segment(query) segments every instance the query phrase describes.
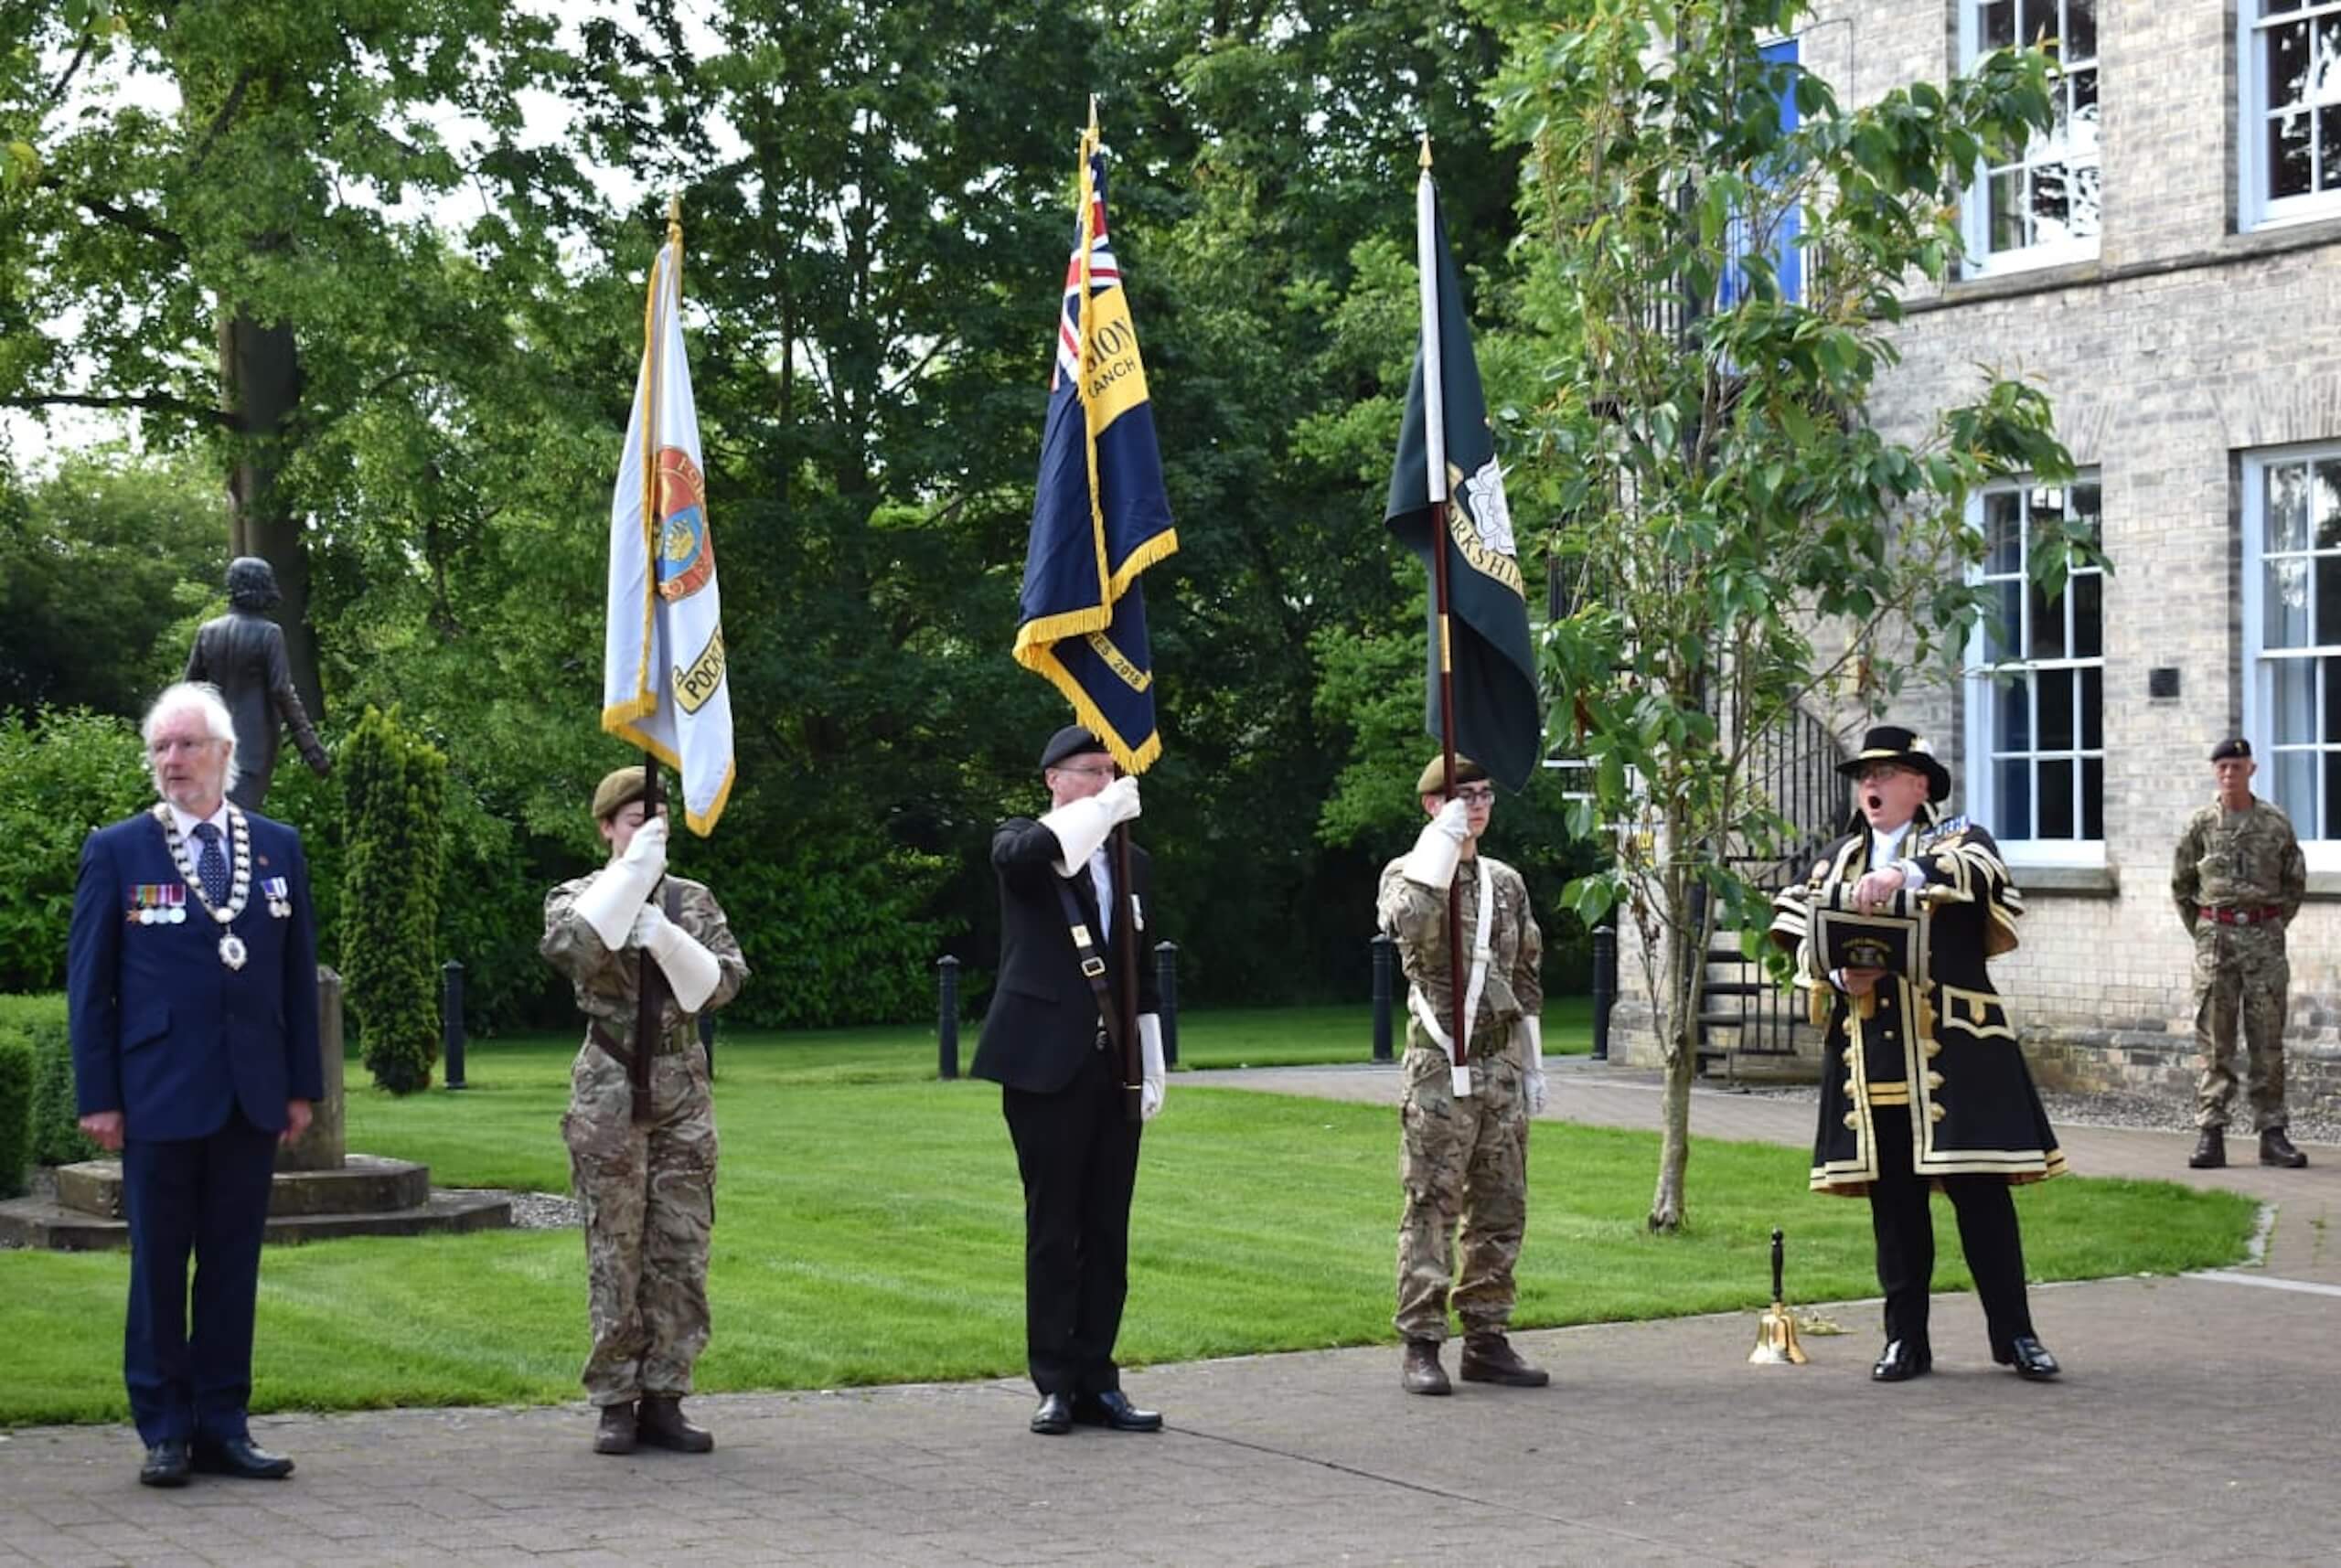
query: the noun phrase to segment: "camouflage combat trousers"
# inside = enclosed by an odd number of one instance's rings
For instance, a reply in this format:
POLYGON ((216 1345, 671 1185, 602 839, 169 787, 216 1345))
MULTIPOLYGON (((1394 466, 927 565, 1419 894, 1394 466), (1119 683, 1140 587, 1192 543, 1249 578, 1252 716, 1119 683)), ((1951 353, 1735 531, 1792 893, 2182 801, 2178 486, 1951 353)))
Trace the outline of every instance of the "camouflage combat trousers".
POLYGON ((582 1378, 592 1403, 602 1406, 631 1401, 644 1394, 680 1396, 690 1392, 692 1370, 711 1332, 706 1286, 718 1146, 703 1052, 699 1046, 652 1059, 654 1123, 637 1127, 630 1119, 632 1098, 625 1066, 588 1042, 572 1066, 572 1098, 561 1129, 572 1157, 573 1190, 583 1205, 593 1347, 582 1378))
POLYGON ((2256 1131, 2286 1125, 2283 1032, 2289 982, 2284 929, 2280 925, 2229 926, 2205 920, 2197 926, 2193 983, 2197 1006, 2196 1040, 2204 1063, 2197 1090, 2197 1125, 2205 1128, 2226 1128, 2237 1080, 2234 1069, 2238 1015, 2240 1011, 2247 1049, 2246 1094, 2256 1131))
POLYGON ((1406 1200, 1399 1229, 1396 1330, 1408 1339, 1442 1341, 1448 1338, 1449 1303, 1468 1333, 1503 1330, 1515 1303, 1514 1271, 1524 1234, 1527 1118, 1518 1052, 1512 1048, 1471 1061, 1473 1095, 1459 1101, 1453 1095, 1448 1057, 1410 1021, 1402 1116, 1402 1179, 1406 1200))

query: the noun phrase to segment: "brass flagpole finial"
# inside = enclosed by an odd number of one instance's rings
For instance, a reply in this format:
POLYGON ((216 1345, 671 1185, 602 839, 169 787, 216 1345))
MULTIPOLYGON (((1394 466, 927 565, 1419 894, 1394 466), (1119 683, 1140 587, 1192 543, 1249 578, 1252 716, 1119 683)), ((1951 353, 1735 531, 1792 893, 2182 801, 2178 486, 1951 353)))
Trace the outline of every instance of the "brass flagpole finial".
POLYGON ((681 237, 679 196, 670 196, 667 212, 668 223, 668 238, 669 242, 679 245, 681 237))
POLYGON ((1418 165, 1422 170, 1427 170, 1432 167, 1432 158, 1428 133, 1426 130, 1421 135, 1418 165))
POLYGON ((1087 96, 1087 106, 1088 115, 1087 129, 1090 135, 1094 137, 1098 133, 1097 101, 1096 93, 1092 93, 1087 96))

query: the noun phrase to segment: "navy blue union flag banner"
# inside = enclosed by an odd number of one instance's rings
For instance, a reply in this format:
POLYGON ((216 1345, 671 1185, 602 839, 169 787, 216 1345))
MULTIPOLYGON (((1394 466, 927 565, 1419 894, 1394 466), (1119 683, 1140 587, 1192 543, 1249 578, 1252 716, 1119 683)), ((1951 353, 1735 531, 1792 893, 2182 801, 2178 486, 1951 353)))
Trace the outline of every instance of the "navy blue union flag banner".
POLYGON ((1444 550, 1449 613, 1443 625, 1435 594, 1430 604, 1426 730, 1435 738, 1442 733, 1439 673, 1443 643, 1451 663, 1455 746, 1510 791, 1523 788, 1542 758, 1542 721, 1535 659, 1526 613, 1524 585, 1473 348, 1427 166, 1420 176, 1417 197, 1420 334, 1385 510, 1385 524, 1431 568, 1433 549, 1444 550))
POLYGON ((1051 680, 1127 772, 1142 773, 1161 752, 1140 573, 1177 549, 1138 339, 1106 229, 1105 161, 1094 120, 1082 140, 1076 235, 1065 281, 1013 655, 1019 663, 1051 680))

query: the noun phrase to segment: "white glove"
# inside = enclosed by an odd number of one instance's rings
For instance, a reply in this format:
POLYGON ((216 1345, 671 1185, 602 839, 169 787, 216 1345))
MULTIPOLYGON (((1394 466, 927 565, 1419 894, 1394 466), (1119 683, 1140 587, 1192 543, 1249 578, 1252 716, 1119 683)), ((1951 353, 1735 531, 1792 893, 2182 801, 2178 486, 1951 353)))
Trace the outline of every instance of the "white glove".
POLYGON ((1468 808, 1460 798, 1450 798, 1420 832, 1416 845, 1401 864, 1402 874, 1406 880, 1438 891, 1445 891, 1451 882, 1460 857, 1460 848, 1470 836, 1468 808))
POLYGON ((646 903, 637 912, 628 944, 648 951, 666 976, 677 1004, 685 1013, 696 1013, 718 987, 721 972, 718 960, 700 942, 664 914, 655 903, 646 903))
POLYGON ((1521 1037, 1526 1104, 1530 1116, 1540 1115, 1546 1102, 1547 1091, 1541 1044, 1541 1018, 1523 1018, 1514 1025, 1521 1037))
POLYGON ((1159 1013, 1149 1012, 1138 1015, 1142 1065, 1141 1104, 1142 1120, 1150 1121, 1162 1110, 1166 1096, 1166 1071, 1159 1013))
POLYGON ((615 951, 625 943, 636 915, 665 872, 668 827, 664 817, 651 817, 637 827, 624 854, 613 859, 576 898, 572 908, 593 927, 607 950, 615 951))
POLYGON ((1127 776, 1115 780, 1097 794, 1056 808, 1038 819, 1059 840, 1061 854, 1056 868, 1061 876, 1072 876, 1105 841, 1116 825, 1139 817, 1140 806, 1137 778, 1127 776))

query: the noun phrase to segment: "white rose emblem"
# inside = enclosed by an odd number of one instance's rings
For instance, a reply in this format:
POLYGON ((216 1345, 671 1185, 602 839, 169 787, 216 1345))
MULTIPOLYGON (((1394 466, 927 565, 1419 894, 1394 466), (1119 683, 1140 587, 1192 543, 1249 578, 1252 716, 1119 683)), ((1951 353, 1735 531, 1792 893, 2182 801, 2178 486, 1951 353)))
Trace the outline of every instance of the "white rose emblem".
POLYGON ((1495 459, 1491 458, 1464 482, 1470 514, 1482 545, 1495 552, 1516 558, 1513 533, 1501 474, 1495 459))

